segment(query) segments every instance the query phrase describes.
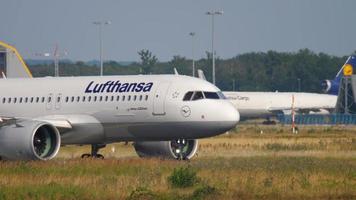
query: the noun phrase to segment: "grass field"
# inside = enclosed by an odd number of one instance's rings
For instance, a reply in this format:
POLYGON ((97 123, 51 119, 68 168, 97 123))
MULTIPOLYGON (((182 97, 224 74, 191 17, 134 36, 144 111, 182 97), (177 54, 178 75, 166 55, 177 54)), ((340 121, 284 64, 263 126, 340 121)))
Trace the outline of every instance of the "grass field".
POLYGON ((218 137, 200 140, 198 154, 193 160, 180 162, 171 160, 149 159, 141 159, 137 157, 131 145, 119 144, 110 145, 101 152, 106 156, 106 160, 80 159, 80 155, 89 151, 89 147, 76 147, 70 146, 62 148, 57 158, 48 162, 0 162, 0 199, 356 199, 356 127, 300 127, 300 133, 291 135, 289 127, 271 126, 241 125, 236 129, 218 137), (172 175, 184 182, 192 181, 190 186, 182 187, 175 185, 170 178, 172 175), (188 173, 176 173, 180 170, 188 173))

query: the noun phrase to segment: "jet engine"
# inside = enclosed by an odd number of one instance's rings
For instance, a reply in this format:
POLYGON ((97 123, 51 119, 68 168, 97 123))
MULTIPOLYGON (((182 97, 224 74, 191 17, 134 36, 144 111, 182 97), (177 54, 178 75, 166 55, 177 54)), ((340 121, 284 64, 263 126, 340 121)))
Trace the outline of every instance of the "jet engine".
POLYGON ((337 95, 339 90, 339 82, 334 80, 325 80, 321 82, 321 86, 322 90, 324 93, 333 94, 337 95))
POLYGON ((136 152, 139 156, 140 157, 158 157, 168 159, 174 159, 185 160, 190 159, 196 154, 198 146, 198 141, 196 140, 176 139, 178 140, 166 141, 153 141, 135 142, 134 145, 136 152))
POLYGON ((47 160, 51 159, 56 156, 59 150, 60 146, 60 136, 59 132, 56 127, 48 123, 39 121, 25 120, 26 121, 17 122, 10 125, 6 125, 0 128, 0 154, 1 158, 12 160, 47 160))

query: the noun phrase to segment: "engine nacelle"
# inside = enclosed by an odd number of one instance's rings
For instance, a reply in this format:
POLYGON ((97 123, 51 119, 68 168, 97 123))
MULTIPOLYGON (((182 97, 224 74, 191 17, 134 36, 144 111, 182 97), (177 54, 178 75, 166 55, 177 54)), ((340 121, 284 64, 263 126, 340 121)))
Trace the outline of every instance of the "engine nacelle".
POLYGON ((12 160, 47 160, 51 159, 56 156, 59 150, 61 141, 59 132, 56 127, 48 123, 39 121, 26 120, 10 125, 4 126, 0 128, 0 154, 1 158, 12 160))
POLYGON ((136 142, 134 143, 134 147, 136 151, 137 154, 141 157, 158 157, 168 159, 190 159, 196 154, 198 146, 198 141, 196 140, 192 140, 178 139, 180 140, 164 141, 154 141, 136 142))
POLYGON ((325 80, 321 82, 321 87, 323 92, 329 94, 337 95, 339 91, 339 87, 340 83, 338 81, 334 80, 325 80))
POLYGON ((321 82, 321 84, 322 92, 327 93, 330 91, 331 87, 331 81, 329 80, 325 80, 321 82))

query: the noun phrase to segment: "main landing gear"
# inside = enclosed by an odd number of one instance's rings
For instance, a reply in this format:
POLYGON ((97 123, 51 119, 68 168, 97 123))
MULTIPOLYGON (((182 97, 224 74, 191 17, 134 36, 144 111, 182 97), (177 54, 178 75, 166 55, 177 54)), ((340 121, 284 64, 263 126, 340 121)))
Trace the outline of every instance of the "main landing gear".
POLYGON ((105 147, 107 145, 103 144, 92 144, 91 147, 91 154, 84 154, 80 157, 83 158, 95 158, 104 159, 104 156, 100 154, 98 154, 98 152, 100 149, 105 147))
POLYGON ((262 122, 263 125, 276 125, 277 124, 276 121, 270 119, 270 117, 267 117, 265 121, 262 122))

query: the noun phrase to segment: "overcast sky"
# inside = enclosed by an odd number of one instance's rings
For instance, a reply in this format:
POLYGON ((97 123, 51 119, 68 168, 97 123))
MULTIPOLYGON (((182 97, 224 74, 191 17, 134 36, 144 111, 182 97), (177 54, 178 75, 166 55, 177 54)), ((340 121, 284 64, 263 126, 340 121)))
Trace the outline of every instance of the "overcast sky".
POLYGON ((356 50, 356 1, 352 0, 229 0, 222 1, 204 0, 70 0, 0 0, 0 40, 15 45, 22 55, 26 58, 36 58, 35 53, 46 52, 54 49, 54 45, 58 43, 61 50, 66 50, 68 54, 66 58, 76 60, 91 60, 99 58, 99 28, 91 23, 97 20, 108 20, 113 21, 111 25, 103 27, 104 49, 105 59, 121 61, 135 61, 139 60, 137 52, 142 49, 149 49, 162 61, 170 60, 174 55, 180 55, 190 58, 192 54, 192 42, 188 32, 196 32, 195 43, 196 58, 205 57, 205 51, 211 51, 211 18, 204 13, 209 10, 224 10, 224 15, 215 17, 215 49, 219 57, 229 58, 245 52, 274 50, 279 51, 296 51, 302 48, 308 48, 316 52, 323 52, 333 55, 348 55, 356 50))

